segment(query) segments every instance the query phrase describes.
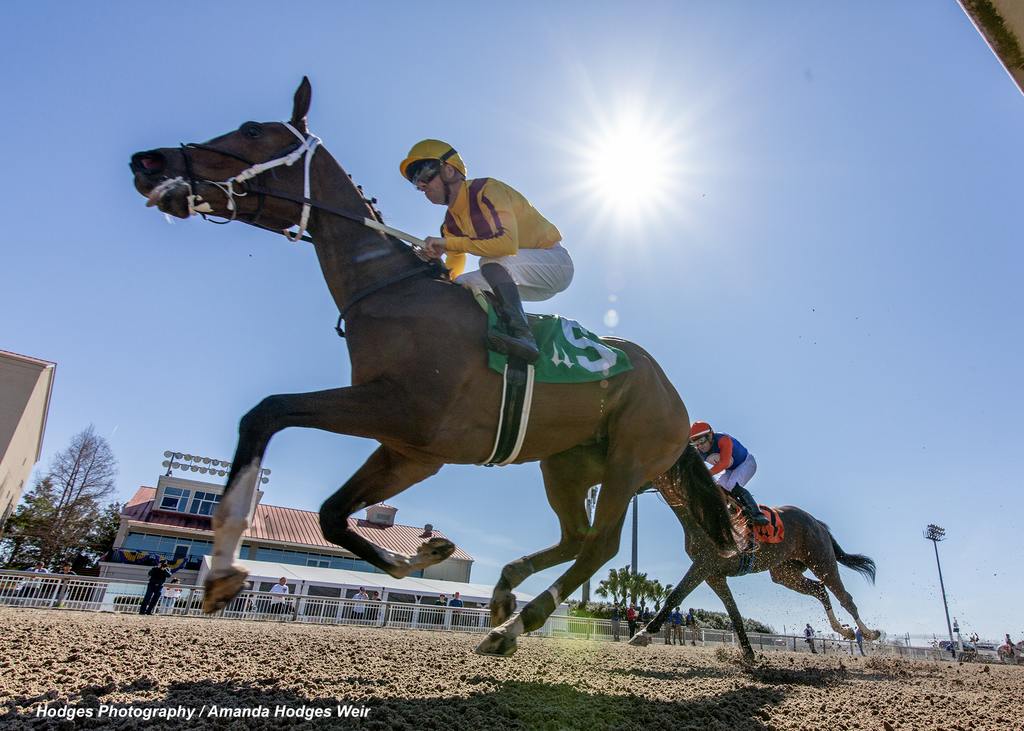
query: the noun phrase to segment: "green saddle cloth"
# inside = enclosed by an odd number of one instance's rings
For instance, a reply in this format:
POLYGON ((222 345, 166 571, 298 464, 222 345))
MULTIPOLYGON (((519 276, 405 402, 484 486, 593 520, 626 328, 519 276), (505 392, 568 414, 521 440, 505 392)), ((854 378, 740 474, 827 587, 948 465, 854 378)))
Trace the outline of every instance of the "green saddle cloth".
MULTIPOLYGON (((532 315, 527 316, 541 355, 534 365, 534 381, 544 383, 585 383, 610 378, 632 369, 632 364, 625 352, 602 341, 599 336, 582 327, 578 322, 556 315, 532 315)), ((487 314, 489 330, 501 331, 498 316, 490 300, 482 295, 476 295, 477 301, 487 314)), ((508 356, 488 350, 488 366, 496 372, 504 373, 508 356)))

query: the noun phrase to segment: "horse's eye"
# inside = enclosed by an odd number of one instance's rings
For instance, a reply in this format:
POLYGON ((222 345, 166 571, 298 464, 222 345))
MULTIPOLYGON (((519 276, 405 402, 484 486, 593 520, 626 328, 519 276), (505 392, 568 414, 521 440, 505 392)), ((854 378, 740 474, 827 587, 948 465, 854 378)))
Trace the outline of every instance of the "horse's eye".
POLYGON ((246 136, 253 139, 258 138, 263 135, 263 128, 260 124, 253 122, 244 123, 241 128, 242 133, 246 136))

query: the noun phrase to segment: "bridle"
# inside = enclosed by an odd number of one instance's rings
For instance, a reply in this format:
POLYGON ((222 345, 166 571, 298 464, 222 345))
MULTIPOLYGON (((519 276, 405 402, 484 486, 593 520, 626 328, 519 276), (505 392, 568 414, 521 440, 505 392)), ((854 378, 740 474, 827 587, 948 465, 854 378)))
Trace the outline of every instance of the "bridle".
MULTIPOLYGON (((188 192, 187 199, 189 215, 198 215, 208 221, 224 224, 236 220, 266 230, 281 233, 293 242, 314 240, 305 233, 312 208, 342 217, 387 234, 400 241, 398 234, 408 235, 383 225, 382 217, 373 205, 373 201, 364 199, 374 217, 374 222, 364 216, 341 210, 310 199, 310 168, 314 153, 321 144, 321 139, 312 134, 304 135, 288 122, 281 122, 299 141, 268 161, 255 163, 235 153, 202 143, 184 143, 180 144, 186 172, 188 192), (249 166, 223 182, 196 177, 189 150, 203 150, 231 158, 249 166), (259 222, 266 196, 302 205, 297 231, 274 229, 259 222), (304 174, 303 193, 302 197, 267 188, 258 184, 260 176, 279 167, 292 165, 303 157, 304 174), (211 218, 212 206, 195 193, 199 183, 207 183, 220 189, 226 197, 230 217, 222 221, 216 221, 211 218), (248 219, 238 218, 239 211, 235 199, 244 197, 254 192, 258 197, 256 210, 248 219), (235 185, 244 185, 243 189, 236 189, 235 185)), ((341 325, 349 310, 359 301, 387 287, 415 276, 428 273, 437 276, 446 276, 447 271, 440 262, 421 262, 417 266, 356 292, 340 311, 335 329, 340 337, 346 337, 341 325)))
POLYGON ((182 143, 180 147, 183 155, 189 190, 187 198, 189 214, 202 216, 206 220, 212 220, 208 216, 212 211, 210 206, 194 193, 199 182, 215 186, 225 194, 230 217, 218 223, 227 223, 237 219, 238 209, 235 199, 247 196, 250 191, 258 193, 257 208, 251 219, 243 222, 262 228, 268 228, 258 223, 266 196, 286 199, 296 202, 295 197, 270 190, 254 184, 259 176, 278 167, 292 165, 303 157, 304 179, 302 209, 297 231, 293 232, 287 229, 281 231, 290 241, 310 240, 305 235, 311 207, 325 208, 310 200, 310 167, 314 153, 321 143, 321 139, 312 134, 304 135, 288 122, 282 122, 284 126, 298 139, 297 143, 272 159, 261 163, 255 163, 235 153, 200 143, 182 143), (223 181, 217 181, 196 177, 189 150, 204 150, 241 161, 250 167, 223 181), (243 184, 251 180, 255 182, 238 191, 234 188, 238 184, 243 184))

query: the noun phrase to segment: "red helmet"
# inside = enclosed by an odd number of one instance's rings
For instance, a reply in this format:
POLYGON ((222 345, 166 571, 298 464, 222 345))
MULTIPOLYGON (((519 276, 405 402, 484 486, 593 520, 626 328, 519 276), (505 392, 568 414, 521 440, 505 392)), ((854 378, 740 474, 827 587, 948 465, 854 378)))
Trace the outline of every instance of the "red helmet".
POLYGON ((691 441, 703 435, 713 433, 712 427, 707 422, 701 421, 697 421, 692 424, 689 435, 691 441))

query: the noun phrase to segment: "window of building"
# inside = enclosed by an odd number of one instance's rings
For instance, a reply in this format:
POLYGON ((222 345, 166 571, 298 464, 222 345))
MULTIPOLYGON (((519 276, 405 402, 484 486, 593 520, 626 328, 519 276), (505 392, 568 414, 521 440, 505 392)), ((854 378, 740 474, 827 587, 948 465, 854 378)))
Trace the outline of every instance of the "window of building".
POLYGON ((212 543, 208 541, 186 539, 133 532, 129 532, 120 548, 128 550, 145 551, 164 554, 169 558, 182 555, 180 551, 185 550, 185 555, 200 556, 212 554, 212 543))
POLYGON ((197 491, 190 505, 188 512, 194 514, 207 516, 212 515, 214 509, 221 498, 221 494, 197 491))
POLYGON ((331 563, 329 559, 307 558, 305 566, 329 568, 331 563))
POLYGON ((190 491, 185 489, 172 487, 166 487, 161 501, 160 508, 166 510, 170 510, 184 512, 188 499, 190 495, 190 491))

